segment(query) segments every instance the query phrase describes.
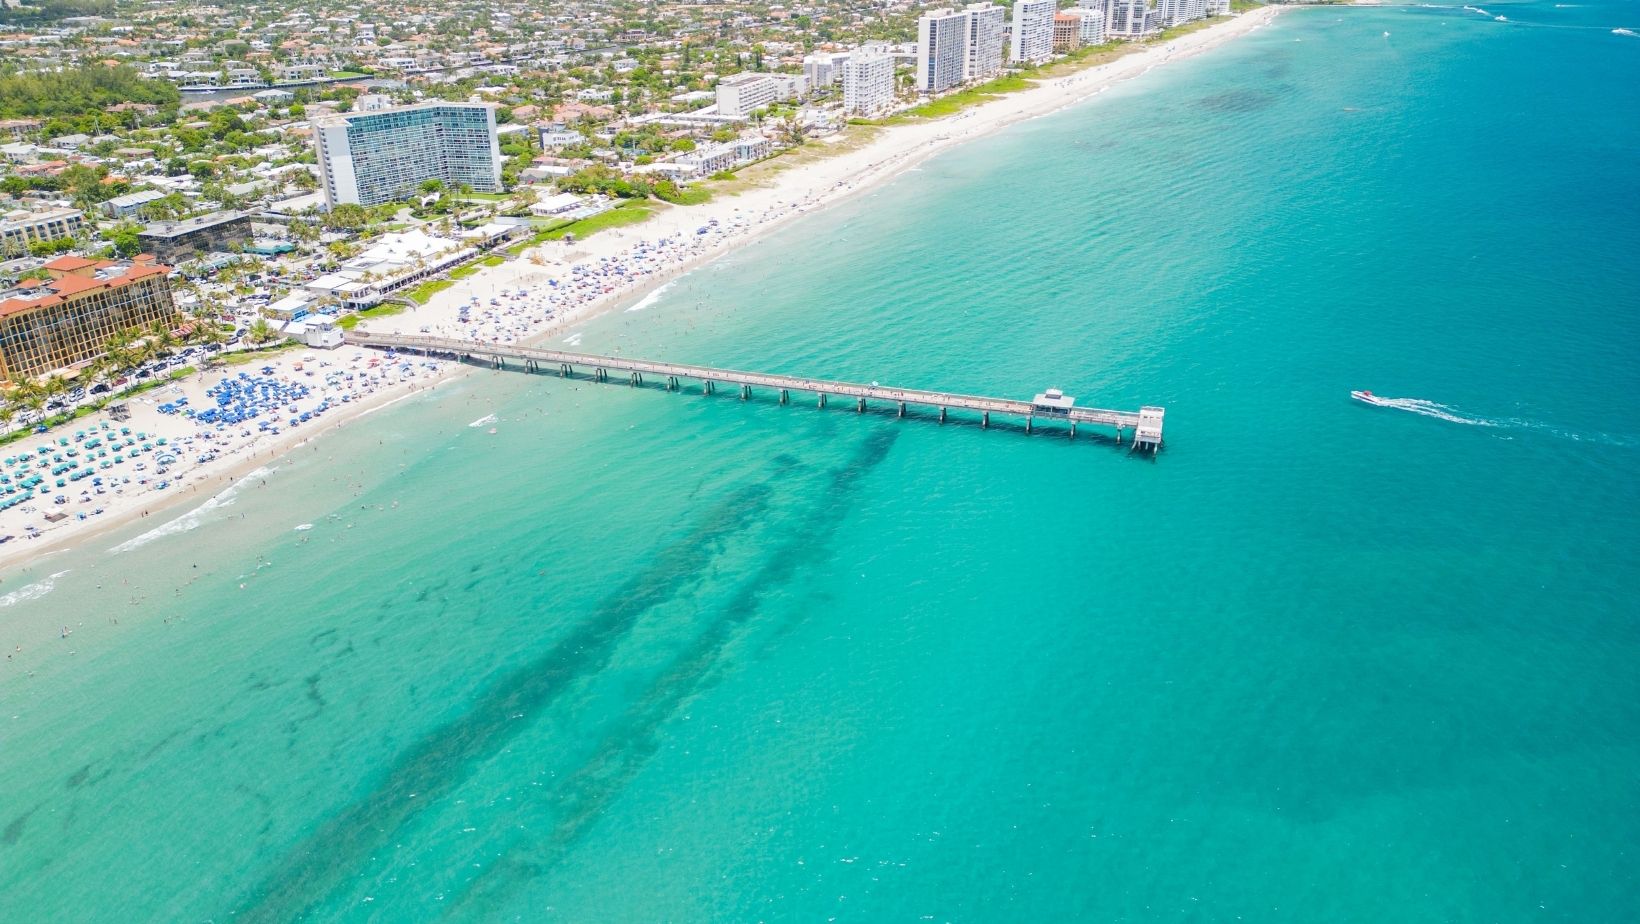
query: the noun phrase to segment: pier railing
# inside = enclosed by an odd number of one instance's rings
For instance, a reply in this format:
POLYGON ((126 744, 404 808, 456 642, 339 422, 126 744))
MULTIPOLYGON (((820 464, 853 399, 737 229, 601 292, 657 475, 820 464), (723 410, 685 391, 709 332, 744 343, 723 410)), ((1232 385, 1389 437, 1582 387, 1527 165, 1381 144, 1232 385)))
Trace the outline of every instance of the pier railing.
POLYGON ((475 340, 350 331, 344 336, 347 344, 485 362, 499 369, 513 364, 527 372, 555 371, 568 378, 580 368, 594 381, 609 381, 610 371, 622 372, 632 385, 643 385, 645 375, 665 379, 667 390, 681 390, 683 378, 700 382, 704 393, 714 393, 718 384, 738 385, 742 398, 750 398, 753 387, 778 391, 781 403, 788 403, 792 390, 815 394, 818 405, 825 408, 828 398, 854 398, 857 411, 864 411, 869 402, 893 402, 903 417, 909 405, 937 410, 943 422, 949 410, 958 409, 980 413, 982 426, 988 426, 992 413, 1022 418, 1029 433, 1038 418, 1067 421, 1073 436, 1079 423, 1114 428, 1118 442, 1131 430, 1134 448, 1156 450, 1161 444, 1165 409, 1148 405, 1135 412, 1073 406, 1066 410, 1023 400, 845 382, 779 374, 742 371, 703 366, 569 352, 475 340))

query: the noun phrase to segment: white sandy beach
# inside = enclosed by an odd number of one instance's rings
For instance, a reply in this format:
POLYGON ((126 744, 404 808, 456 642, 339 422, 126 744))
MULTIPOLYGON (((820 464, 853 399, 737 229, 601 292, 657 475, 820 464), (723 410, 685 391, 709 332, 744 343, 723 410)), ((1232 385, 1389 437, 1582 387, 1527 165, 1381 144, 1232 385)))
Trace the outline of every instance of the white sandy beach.
MULTIPOLYGON (((1280 8, 1264 7, 1114 60, 986 103, 942 120, 890 127, 858 149, 804 162, 776 174, 776 182, 695 206, 666 208, 641 225, 612 229, 571 245, 555 241, 456 283, 416 310, 367 322, 368 329, 518 342, 546 338, 573 350, 575 327, 601 311, 625 303, 800 215, 830 205, 898 174, 940 151, 1013 123, 1060 110, 1171 61, 1192 57, 1272 22, 1280 8)), ((293 448, 368 412, 468 369, 461 365, 412 359, 390 364, 363 349, 347 346, 335 351, 297 350, 266 361, 206 372, 129 401, 131 420, 115 424, 103 413, 12 444, 0 456, 53 445, 55 452, 82 431, 144 433, 150 443, 164 437, 175 460, 157 475, 158 446, 143 455, 141 472, 132 459, 101 472, 103 493, 94 493, 90 477, 58 489, 51 479, 31 502, 0 512, 0 534, 18 537, 0 547, 0 567, 11 569, 137 519, 152 520, 155 531, 187 528, 175 506, 196 507, 231 490, 235 482, 293 448), (255 420, 213 430, 179 414, 162 414, 158 407, 184 396, 195 410, 213 406, 206 389, 244 373, 260 385, 305 385, 309 393, 255 420), (323 412, 292 427, 287 420, 321 407, 323 412), (67 519, 47 525, 45 513, 67 513, 67 519), (42 529, 39 538, 24 538, 29 524, 42 529), (260 425, 276 417, 277 433, 260 425), (69 498, 63 506, 52 502, 57 494, 69 498)), ((0 581, 0 606, 21 591, 0 581)))

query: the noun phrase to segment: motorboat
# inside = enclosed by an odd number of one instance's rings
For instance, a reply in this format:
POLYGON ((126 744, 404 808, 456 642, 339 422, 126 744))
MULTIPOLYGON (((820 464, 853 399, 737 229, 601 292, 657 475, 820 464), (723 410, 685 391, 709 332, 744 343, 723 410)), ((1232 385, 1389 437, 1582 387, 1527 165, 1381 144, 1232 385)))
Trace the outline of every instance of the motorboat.
POLYGON ((1386 406, 1389 400, 1375 395, 1369 390, 1354 390, 1350 392, 1350 397, 1355 400, 1375 406, 1386 406))

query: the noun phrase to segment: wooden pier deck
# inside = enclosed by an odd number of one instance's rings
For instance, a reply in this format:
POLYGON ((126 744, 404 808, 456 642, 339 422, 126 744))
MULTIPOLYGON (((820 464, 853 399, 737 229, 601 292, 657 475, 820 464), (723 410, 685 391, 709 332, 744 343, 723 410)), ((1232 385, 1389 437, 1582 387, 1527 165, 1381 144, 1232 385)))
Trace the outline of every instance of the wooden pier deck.
POLYGON ((1130 430, 1134 447, 1154 451, 1161 446, 1165 410, 1147 405, 1134 412, 1072 406, 1057 406, 1040 395, 1033 401, 853 383, 770 373, 749 372, 694 365, 577 353, 472 340, 348 331, 344 341, 353 345, 488 363, 497 369, 515 367, 527 372, 555 371, 568 378, 583 368, 591 380, 608 382, 610 371, 620 372, 632 385, 643 385, 645 375, 665 379, 667 390, 681 390, 683 378, 700 382, 704 393, 715 393, 717 384, 737 385, 742 398, 750 398, 753 387, 778 391, 781 403, 788 403, 792 390, 816 395, 819 407, 826 407, 828 398, 854 398, 857 411, 864 411, 870 401, 894 403, 902 417, 909 405, 937 410, 942 422, 950 409, 978 412, 982 426, 988 426, 992 413, 1022 418, 1028 433, 1038 418, 1067 421, 1073 437, 1079 424, 1113 428, 1119 443, 1130 430))

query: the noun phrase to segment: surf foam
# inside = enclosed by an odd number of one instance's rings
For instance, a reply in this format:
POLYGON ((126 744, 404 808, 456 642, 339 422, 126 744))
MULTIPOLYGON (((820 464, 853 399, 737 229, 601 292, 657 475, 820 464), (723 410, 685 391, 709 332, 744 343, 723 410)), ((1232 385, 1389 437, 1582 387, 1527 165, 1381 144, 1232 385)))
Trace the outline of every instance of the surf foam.
POLYGON ((16 590, 0 596, 0 607, 7 607, 45 596, 53 590, 57 579, 69 573, 69 569, 52 574, 40 581, 26 585, 16 590))
POLYGON ((211 513, 221 508, 232 505, 242 489, 250 482, 267 477, 273 471, 268 467, 259 467, 192 510, 158 527, 117 545, 110 550, 110 554, 119 554, 135 550, 157 539, 190 531, 202 525, 211 513))
POLYGON ((636 312, 644 310, 656 304, 660 299, 674 284, 676 280, 672 280, 665 283, 655 289, 638 302, 624 310, 628 312, 636 312))

